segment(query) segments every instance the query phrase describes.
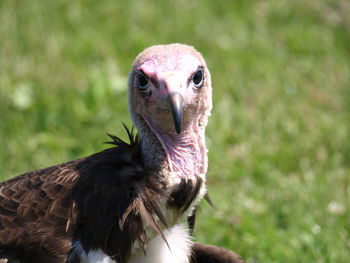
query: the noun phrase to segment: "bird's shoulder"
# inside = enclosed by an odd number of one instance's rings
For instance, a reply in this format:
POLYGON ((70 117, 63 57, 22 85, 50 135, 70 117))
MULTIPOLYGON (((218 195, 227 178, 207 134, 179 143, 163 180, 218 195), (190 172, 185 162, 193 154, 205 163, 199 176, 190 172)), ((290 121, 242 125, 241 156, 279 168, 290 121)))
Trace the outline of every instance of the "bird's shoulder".
POLYGON ((13 249, 18 252, 22 248, 24 252, 27 247, 41 247, 46 254, 62 256, 67 255, 72 247, 72 239, 77 231, 77 225, 87 221, 94 224, 100 219, 94 210, 98 207, 105 212, 105 219, 110 219, 114 215, 108 205, 117 203, 118 211, 123 212, 130 204, 132 192, 136 186, 135 182, 142 180, 142 176, 145 171, 142 166, 142 159, 139 153, 139 142, 134 139, 127 143, 111 135, 113 147, 104 150, 90 156, 58 165, 25 173, 4 182, 0 183, 0 248, 13 249))
POLYGON ((35 202, 38 196, 28 196, 33 192, 40 192, 39 194, 42 198, 46 193, 50 199, 56 199, 61 197, 60 193, 74 188, 78 182, 83 183, 107 178, 115 179, 119 176, 128 174, 128 172, 132 174, 137 170, 141 170, 142 160, 140 152, 140 144, 137 136, 127 129, 130 140, 129 143, 120 139, 114 135, 109 135, 112 141, 108 143, 114 146, 86 157, 53 166, 24 173, 0 183, 0 199, 11 199, 20 201, 35 202))

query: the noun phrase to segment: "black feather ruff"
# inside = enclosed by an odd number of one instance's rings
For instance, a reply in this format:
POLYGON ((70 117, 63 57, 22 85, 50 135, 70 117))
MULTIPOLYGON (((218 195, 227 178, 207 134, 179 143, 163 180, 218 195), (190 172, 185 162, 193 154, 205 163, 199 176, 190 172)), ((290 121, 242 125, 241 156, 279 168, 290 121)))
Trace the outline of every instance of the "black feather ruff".
POLYGON ((89 157, 85 161, 80 163, 76 168, 81 177, 73 191, 73 197, 79 212, 78 222, 81 222, 74 234, 75 240, 79 240, 86 251, 95 248, 100 248, 107 254, 120 262, 127 262, 136 239, 144 250, 146 238, 145 227, 150 227, 166 240, 162 232, 162 228, 167 226, 166 220, 160 208, 159 200, 166 195, 160 179, 155 177, 158 172, 146 170, 142 161, 140 143, 137 135, 134 135, 133 129, 129 131, 125 126, 130 142, 130 144, 113 135, 109 135, 115 147, 89 157), (158 224, 162 223, 163 227, 158 224))

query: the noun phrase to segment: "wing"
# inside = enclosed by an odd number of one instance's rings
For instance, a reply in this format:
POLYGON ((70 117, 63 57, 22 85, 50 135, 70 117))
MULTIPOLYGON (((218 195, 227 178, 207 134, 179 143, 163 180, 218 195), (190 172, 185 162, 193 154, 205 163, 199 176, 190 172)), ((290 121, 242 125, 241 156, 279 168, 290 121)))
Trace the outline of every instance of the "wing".
POLYGON ((157 175, 156 171, 146 170, 143 164, 139 140, 128 131, 130 143, 125 143, 116 137, 112 136, 114 147, 85 158, 56 166, 24 174, 0 184, 0 259, 6 255, 9 260, 14 254, 21 262, 78 262, 82 247, 86 253, 91 249, 101 248, 105 253, 121 262, 125 262, 130 255, 134 243, 137 239, 144 249, 146 239, 145 224, 163 236, 159 222, 166 226, 165 219, 159 206, 159 200, 164 196, 164 187, 157 175))
POLYGON ((72 190, 79 178, 80 174, 75 168, 82 160, 75 161, 48 168, 27 173, 16 177, 0 184, 0 250, 5 251, 9 254, 23 255, 23 257, 31 258, 42 257, 41 262, 60 262, 71 249, 70 234, 69 228, 74 224, 76 214, 72 200, 72 190), (56 257, 60 259, 59 261, 53 261, 56 257), (46 260, 44 255, 47 255, 46 260))

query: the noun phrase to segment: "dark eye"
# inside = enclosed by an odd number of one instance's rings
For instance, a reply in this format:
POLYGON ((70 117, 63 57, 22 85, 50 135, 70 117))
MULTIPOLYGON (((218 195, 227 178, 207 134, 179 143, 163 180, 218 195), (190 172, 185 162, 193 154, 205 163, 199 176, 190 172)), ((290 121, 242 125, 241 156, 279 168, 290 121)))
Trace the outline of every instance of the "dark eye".
POLYGON ((149 82, 148 76, 147 78, 144 73, 140 71, 137 75, 137 87, 142 90, 143 90, 147 89, 149 82))
POLYGON ((204 73, 202 68, 199 68, 193 75, 192 80, 194 85, 198 88, 202 86, 204 79, 204 73))

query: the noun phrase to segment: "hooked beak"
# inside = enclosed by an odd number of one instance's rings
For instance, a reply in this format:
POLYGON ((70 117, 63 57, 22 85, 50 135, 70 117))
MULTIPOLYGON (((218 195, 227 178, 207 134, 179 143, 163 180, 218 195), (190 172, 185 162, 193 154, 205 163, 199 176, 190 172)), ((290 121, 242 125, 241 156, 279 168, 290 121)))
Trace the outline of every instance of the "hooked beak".
POLYGON ((179 134, 181 133, 183 118, 183 96, 178 93, 171 93, 167 98, 167 103, 172 115, 175 127, 177 134, 179 134))

